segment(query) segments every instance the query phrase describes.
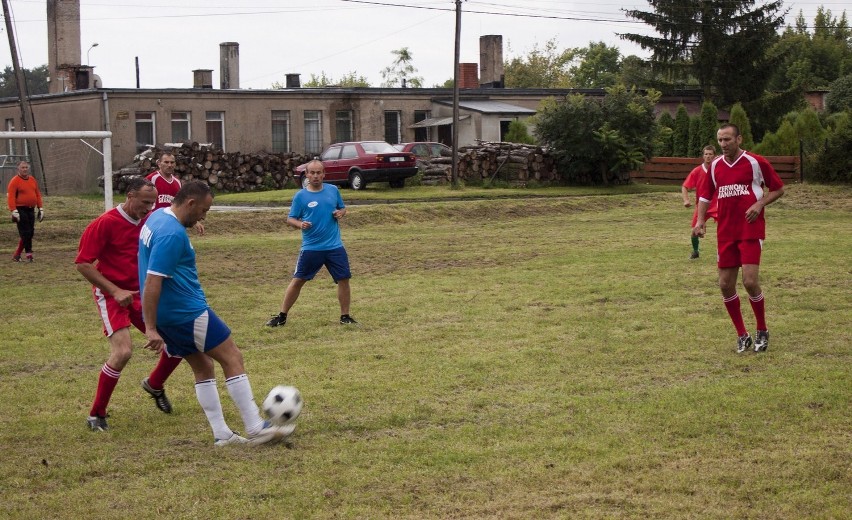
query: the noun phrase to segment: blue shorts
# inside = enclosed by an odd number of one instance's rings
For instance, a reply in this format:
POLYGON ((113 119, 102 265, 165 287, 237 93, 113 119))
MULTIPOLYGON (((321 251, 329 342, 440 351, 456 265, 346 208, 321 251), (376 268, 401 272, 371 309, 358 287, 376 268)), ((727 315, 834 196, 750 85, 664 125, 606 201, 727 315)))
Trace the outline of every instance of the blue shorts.
POLYGON ((182 357, 208 351, 223 343, 232 334, 229 328, 209 307, 202 314, 192 321, 177 325, 157 326, 158 331, 166 344, 166 350, 169 355, 182 357))
POLYGON ((344 246, 336 249, 321 251, 302 250, 299 255, 295 272, 293 276, 296 278, 306 280, 312 280, 324 264, 335 282, 336 283, 340 280, 352 278, 347 253, 344 246))

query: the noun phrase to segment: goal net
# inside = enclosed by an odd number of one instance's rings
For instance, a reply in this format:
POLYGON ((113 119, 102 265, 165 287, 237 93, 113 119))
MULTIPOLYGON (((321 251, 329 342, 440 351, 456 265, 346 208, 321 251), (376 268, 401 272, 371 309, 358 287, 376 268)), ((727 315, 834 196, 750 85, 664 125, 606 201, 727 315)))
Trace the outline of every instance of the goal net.
POLYGON ((103 178, 105 209, 113 208, 111 141, 112 132, 102 131, 36 131, 32 132, 0 131, 0 181, 4 187, 16 173, 18 163, 23 160, 30 163, 32 173, 38 181, 44 195, 71 195, 97 192, 103 178))

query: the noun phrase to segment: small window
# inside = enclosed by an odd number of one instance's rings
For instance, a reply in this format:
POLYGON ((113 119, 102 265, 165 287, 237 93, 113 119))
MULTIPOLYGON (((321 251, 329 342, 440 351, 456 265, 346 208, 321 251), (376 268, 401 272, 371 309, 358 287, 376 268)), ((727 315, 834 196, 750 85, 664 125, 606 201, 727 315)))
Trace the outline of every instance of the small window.
POLYGON ((207 142, 214 144, 224 151, 224 144, 225 140, 224 133, 224 124, 225 120, 224 112, 218 111, 208 111, 206 114, 206 134, 207 142))
POLYGON ((189 142, 191 133, 190 112, 171 112, 172 142, 179 143, 189 142))
POLYGON ((336 111, 335 128, 335 133, 336 137, 335 142, 346 142, 354 140, 354 132, 352 111, 345 110, 343 111, 336 111))
POLYGON ((398 111, 385 111, 385 141, 390 144, 396 144, 401 142, 401 113, 398 111))
POLYGON ((285 110, 273 110, 271 115, 272 123, 272 153, 290 153, 290 112, 285 110))
POLYGON ((325 161, 328 160, 336 160, 340 157, 341 147, 339 146, 332 146, 322 154, 321 160, 325 161))
MULTIPOLYGON (((415 128, 414 141, 419 142, 427 141, 431 141, 430 127, 425 127, 423 128, 415 128)), ((423 121, 431 117, 431 111, 414 111, 414 123, 419 123, 417 122, 423 121)))
POLYGON ((304 112, 305 138, 305 151, 307 155, 318 154, 322 151, 322 111, 314 110, 307 110, 304 112))
POLYGON ((155 112, 135 112, 136 139, 136 149, 137 153, 144 151, 150 146, 156 145, 155 112))
POLYGON ((342 152, 340 158, 343 159, 350 159, 357 158, 358 154, 357 150, 355 146, 350 144, 343 147, 342 152))

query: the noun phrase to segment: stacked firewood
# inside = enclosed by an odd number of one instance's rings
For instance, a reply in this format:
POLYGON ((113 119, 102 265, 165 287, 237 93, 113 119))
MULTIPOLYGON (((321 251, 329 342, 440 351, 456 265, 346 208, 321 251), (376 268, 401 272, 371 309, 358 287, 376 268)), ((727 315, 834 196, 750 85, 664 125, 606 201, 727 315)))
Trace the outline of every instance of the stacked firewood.
MULTIPOLYGON (((476 182, 500 180, 515 184, 525 184, 529 181, 553 181, 558 179, 554 158, 543 148, 538 146, 515 143, 478 141, 476 145, 459 148, 459 166, 458 171, 459 179, 476 182)), ((423 184, 437 184, 451 180, 452 157, 439 157, 429 160, 422 170, 423 184)))
POLYGON ((176 174, 182 181, 197 180, 204 180, 214 189, 221 192, 238 192, 268 189, 281 189, 289 186, 295 186, 294 176, 295 168, 310 159, 302 154, 292 153, 287 154, 259 152, 248 154, 237 152, 227 153, 217 146, 192 142, 172 145, 166 145, 162 148, 150 148, 136 156, 133 163, 113 173, 113 187, 121 193, 126 189, 127 181, 133 176, 146 175, 157 169, 156 158, 165 151, 174 153, 176 161, 176 174))

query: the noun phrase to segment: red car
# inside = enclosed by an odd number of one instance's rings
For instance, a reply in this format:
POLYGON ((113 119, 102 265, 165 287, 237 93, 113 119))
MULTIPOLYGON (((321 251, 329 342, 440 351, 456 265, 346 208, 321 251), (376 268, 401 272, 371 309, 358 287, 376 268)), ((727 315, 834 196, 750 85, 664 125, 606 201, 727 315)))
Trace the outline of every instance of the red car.
POLYGON ((431 159, 439 157, 452 157, 452 148, 437 142, 411 142, 409 143, 402 143, 393 145, 394 148, 400 151, 414 153, 417 158, 417 163, 418 167, 424 167, 431 159))
MULTIPOLYGON (((403 188, 406 178, 417 175, 416 158, 414 154, 397 151, 388 143, 381 141, 340 142, 332 144, 321 154, 320 159, 324 165, 325 173, 324 182, 334 184, 347 185, 356 190, 365 189, 369 182, 388 182, 391 188, 403 188)), ((295 168, 298 183, 303 187, 308 183, 305 174, 306 163, 295 168)))

